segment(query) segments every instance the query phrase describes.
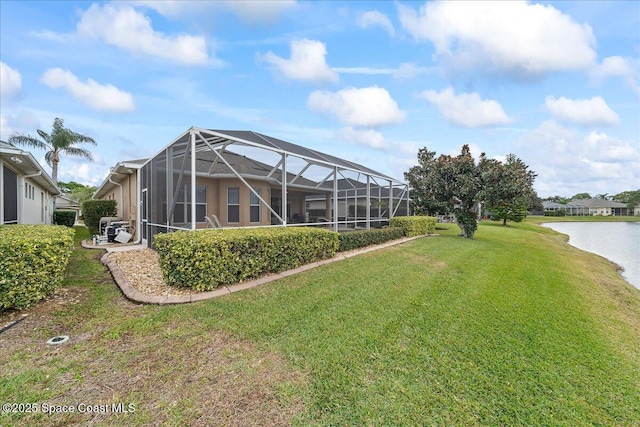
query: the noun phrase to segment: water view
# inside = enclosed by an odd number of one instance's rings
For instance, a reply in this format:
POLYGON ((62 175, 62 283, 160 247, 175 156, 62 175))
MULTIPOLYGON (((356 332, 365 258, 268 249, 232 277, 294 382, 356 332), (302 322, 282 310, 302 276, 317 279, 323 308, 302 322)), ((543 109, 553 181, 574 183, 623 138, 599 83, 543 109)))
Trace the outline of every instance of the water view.
POLYGON ((625 279, 635 287, 640 289, 640 222, 559 222, 557 223, 548 223, 543 225, 561 233, 569 235, 569 243, 577 248, 597 254, 610 260, 624 268, 622 274, 625 279))

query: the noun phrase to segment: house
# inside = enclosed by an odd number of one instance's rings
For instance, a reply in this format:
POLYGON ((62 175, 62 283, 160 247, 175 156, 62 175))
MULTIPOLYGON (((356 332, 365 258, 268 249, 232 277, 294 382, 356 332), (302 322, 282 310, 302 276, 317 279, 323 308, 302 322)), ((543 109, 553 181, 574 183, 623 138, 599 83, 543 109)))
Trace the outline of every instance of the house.
POLYGON ((386 222, 399 213, 406 214, 409 204, 407 184, 359 164, 256 132, 216 130, 191 127, 136 170, 132 163, 117 164, 109 178, 99 189, 94 199, 114 198, 124 209, 118 213, 125 221, 135 221, 135 237, 151 247, 154 234, 177 230, 192 230, 210 227, 295 226, 307 225, 329 227, 334 230, 368 228, 377 223, 386 222), (348 215, 348 200, 353 204, 354 215, 348 215), (317 216, 309 215, 312 204, 317 216), (138 198, 132 198, 130 194, 139 194, 138 198), (141 200, 137 210, 135 200, 141 200))
POLYGON ((628 208, 626 204, 608 200, 591 198, 593 199, 575 199, 570 201, 566 204, 561 204, 549 201, 544 201, 543 204, 545 211, 555 211, 564 210, 567 216, 588 216, 592 215, 609 216, 630 216, 640 214, 640 208, 628 208))
POLYGON ((588 215, 615 216, 627 216, 634 215, 634 208, 628 208, 626 204, 609 200, 591 198, 593 199, 578 199, 570 201, 568 204, 576 205, 588 210, 588 215))
POLYGON ((81 214, 81 207, 77 201, 65 194, 60 195, 55 197, 55 210, 60 210, 75 211, 75 221, 77 222, 81 214))
POLYGON ((0 141, 0 224, 52 224, 52 219, 54 203, 54 197, 61 193, 52 179, 35 159, 30 152, 19 149, 10 144, 0 141))
POLYGON ((138 225, 140 220, 139 211, 139 199, 140 188, 138 187, 139 181, 139 173, 142 166, 149 159, 136 159, 117 163, 112 169, 111 167, 109 174, 98 188, 93 196, 94 199, 103 200, 116 200, 117 204, 117 216, 129 223, 129 229, 135 241, 139 240, 138 225))

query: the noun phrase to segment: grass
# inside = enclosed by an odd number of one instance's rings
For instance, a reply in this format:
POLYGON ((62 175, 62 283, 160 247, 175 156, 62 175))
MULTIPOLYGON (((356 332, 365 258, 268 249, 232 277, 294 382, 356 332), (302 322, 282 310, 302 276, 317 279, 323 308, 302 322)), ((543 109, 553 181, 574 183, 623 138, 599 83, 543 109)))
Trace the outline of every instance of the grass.
MULTIPOLYGON (((197 304, 164 307, 135 305, 124 301, 91 251, 77 249, 72 260, 66 286, 80 301, 46 315, 43 324, 28 331, 18 326, 0 336, 0 395, 9 402, 123 402, 136 404, 136 413, 101 415, 97 420, 106 425, 184 424, 249 425, 593 425, 640 425, 640 291, 629 286, 606 260, 564 244, 564 236, 529 221, 505 227, 495 223, 482 223, 474 240, 457 238, 458 227, 444 224, 441 237, 421 239, 331 264, 254 289, 197 304), (72 336, 71 345, 52 349, 39 342, 62 331, 72 336)), ((23 421, 44 425, 83 423, 93 418, 74 415, 8 417, 2 413, 0 424, 23 421)))

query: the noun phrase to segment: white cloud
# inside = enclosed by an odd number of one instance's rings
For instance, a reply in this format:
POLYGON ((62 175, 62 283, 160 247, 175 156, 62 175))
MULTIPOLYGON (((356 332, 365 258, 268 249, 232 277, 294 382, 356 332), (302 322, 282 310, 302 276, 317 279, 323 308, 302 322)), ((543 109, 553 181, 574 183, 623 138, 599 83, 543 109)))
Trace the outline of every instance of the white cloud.
POLYGON ((297 5, 295 0, 271 0, 249 1, 202 1, 168 0, 159 1, 155 0, 130 2, 135 5, 148 7, 163 15, 171 18, 198 17, 209 16, 219 14, 223 9, 233 13, 246 23, 251 24, 274 24, 286 13, 297 5))
POLYGON ((603 59, 601 63, 596 65, 592 68, 590 73, 593 79, 600 82, 610 77, 619 77, 623 79, 627 85, 640 95, 640 60, 622 57, 620 56, 612 56, 603 59))
POLYGON ((516 152, 538 175, 535 186, 541 196, 560 195, 570 196, 579 192, 600 193, 615 193, 633 188, 634 184, 640 182, 640 170, 637 166, 640 161, 640 141, 627 141, 602 133, 592 132, 585 134, 566 128, 552 121, 546 121, 515 141, 516 152))
POLYGON ((376 86, 362 88, 347 88, 334 93, 327 91, 315 91, 310 94, 307 100, 307 106, 312 112, 334 115, 340 122, 350 126, 367 127, 375 127, 399 123, 405 120, 405 113, 399 109, 396 101, 392 99, 387 90, 376 86))
POLYGON ((635 159, 640 162, 640 152, 637 147, 635 148, 628 142, 609 136, 604 133, 600 133, 592 131, 584 139, 584 145, 588 153, 592 153, 593 157, 604 163, 619 162, 626 162, 635 159))
POLYGON ((398 68, 393 74, 393 78, 399 80, 409 80, 414 78, 422 74, 426 74, 431 72, 431 69, 427 67, 419 67, 412 63, 406 62, 401 64, 398 68))
POLYGON ((340 73, 349 74, 372 75, 388 75, 396 73, 396 69, 383 68, 367 67, 332 67, 331 70, 340 73))
POLYGON ((305 39, 291 42, 291 59, 286 59, 282 58, 270 52, 261 56, 262 59, 276 67, 284 76, 288 78, 310 82, 318 84, 323 83, 337 83, 339 79, 338 74, 330 69, 325 61, 325 57, 327 53, 325 45, 319 41, 305 39))
POLYGON ((602 125, 612 125, 619 124, 620 120, 618 116, 606 103, 602 97, 596 96, 589 99, 570 99, 563 97, 557 98, 548 95, 545 99, 545 104, 548 110, 557 118, 561 120, 585 126, 602 125))
POLYGON ((355 129, 350 126, 348 126, 337 131, 336 135, 338 139, 349 142, 352 142, 358 145, 366 146, 377 149, 386 149, 389 145, 382 134, 376 130, 368 129, 355 129))
POLYGON ((283 14, 295 7, 296 2, 292 0, 262 0, 260 1, 243 1, 221 2, 221 4, 239 16, 245 23, 254 24, 272 24, 277 22, 283 14))
POLYGON ((130 93, 122 91, 110 84, 102 85, 90 78, 86 82, 81 82, 73 73, 59 68, 47 70, 42 76, 40 81, 51 88, 65 88, 75 99, 97 111, 113 111, 122 112, 133 111, 135 108, 132 95, 130 93))
POLYGON ((200 36, 184 35, 169 36, 154 30, 148 17, 129 6, 115 6, 108 4, 102 7, 94 3, 88 10, 83 13, 80 22, 76 25, 79 35, 102 39, 107 43, 136 55, 140 54, 157 57, 187 65, 204 65, 211 62, 207 49, 207 44, 204 37, 200 36))
POLYGON ((376 10, 364 12, 360 15, 357 20, 357 24, 360 28, 364 28, 373 27, 377 26, 382 28, 389 33, 389 35, 393 37, 395 33, 394 28, 388 17, 384 14, 376 10))
POLYGON ((418 11, 398 3, 399 19, 404 29, 418 41, 428 40, 433 43, 439 56, 450 61, 454 67, 485 65, 498 72, 505 72, 523 76, 540 75, 551 71, 583 69, 592 65, 596 57, 594 49, 595 41, 590 25, 574 23, 571 18, 553 7, 521 1, 497 2, 481 2, 444 1, 425 3, 418 11))
POLYGON ((460 126, 472 128, 491 126, 509 122, 510 120, 498 102, 494 100, 482 100, 478 93, 464 93, 456 95, 453 88, 449 87, 439 92, 432 90, 421 92, 418 96, 428 101, 436 107, 441 115, 449 122, 460 126))
POLYGON ((4 115, 0 114, 0 139, 4 140, 8 138, 13 132, 13 128, 9 125, 8 121, 4 115))
POLYGON ((10 97, 16 95, 21 89, 22 85, 22 81, 21 74, 16 70, 11 67, 5 63, 0 61, 0 93, 4 99, 4 97, 10 97))

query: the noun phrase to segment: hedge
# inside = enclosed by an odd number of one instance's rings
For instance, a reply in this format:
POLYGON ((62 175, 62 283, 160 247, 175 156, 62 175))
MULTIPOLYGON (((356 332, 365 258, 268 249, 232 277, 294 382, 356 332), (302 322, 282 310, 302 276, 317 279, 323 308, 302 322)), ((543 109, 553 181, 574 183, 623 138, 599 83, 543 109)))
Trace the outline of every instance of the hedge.
POLYGON ((92 200, 83 201, 82 208, 85 225, 89 228, 91 234, 97 234, 99 230, 99 222, 101 217, 113 217, 117 215, 117 204, 115 200, 92 200))
POLYGON ((0 227, 0 309, 23 309, 52 293, 62 282, 65 270, 73 248, 73 242, 74 230, 63 226, 45 225, 5 225, 0 227))
POLYGON ((161 268, 167 284, 178 287, 186 287, 201 291, 212 290, 222 284, 232 284, 264 275, 293 268, 318 260, 333 257, 338 249, 338 237, 337 233, 322 229, 277 227, 271 228, 222 229, 177 232, 155 235, 154 244, 159 257, 161 268))
POLYGON ((375 244, 379 244, 391 240, 398 239, 404 237, 404 230, 399 227, 388 227, 390 228, 363 230, 339 233, 339 252, 351 250, 375 244))
POLYGON ((59 225, 63 225, 69 227, 73 227, 75 220, 76 216, 76 212, 71 210, 55 210, 53 214, 53 220, 54 224, 59 225))
POLYGON ((436 218, 427 216, 399 216, 391 219, 390 222, 390 226, 395 227, 401 227, 407 237, 416 236, 435 233, 436 222, 436 218))

